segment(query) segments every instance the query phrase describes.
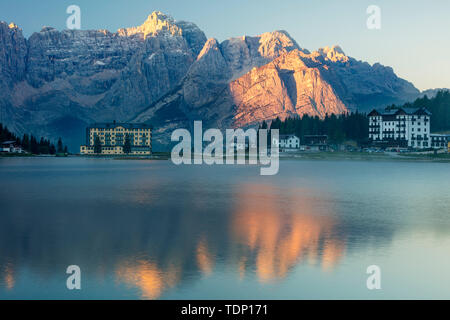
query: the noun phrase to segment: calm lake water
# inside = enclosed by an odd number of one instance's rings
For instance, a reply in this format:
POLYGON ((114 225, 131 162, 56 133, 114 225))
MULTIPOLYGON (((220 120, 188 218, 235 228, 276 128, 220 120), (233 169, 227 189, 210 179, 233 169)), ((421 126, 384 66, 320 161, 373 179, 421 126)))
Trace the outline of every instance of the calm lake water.
POLYGON ((0 299, 291 299, 323 299, 450 298, 450 164, 442 163, 351 161, 281 161, 279 174, 275 176, 260 176, 258 166, 175 166, 169 161, 129 161, 75 158, 2 158, 0 162, 0 299), (77 264, 82 271, 81 291, 66 289, 66 267, 77 264), (366 268, 377 264, 381 269, 381 290, 368 290, 366 268))

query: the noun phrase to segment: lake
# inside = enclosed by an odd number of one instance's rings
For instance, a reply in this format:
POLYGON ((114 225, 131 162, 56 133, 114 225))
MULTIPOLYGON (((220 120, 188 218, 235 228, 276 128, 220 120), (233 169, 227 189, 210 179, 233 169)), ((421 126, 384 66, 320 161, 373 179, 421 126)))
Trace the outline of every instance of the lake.
POLYGON ((194 165, 175 166, 169 161, 97 159, 71 157, 67 158, 0 158, 0 299, 401 299, 450 299, 450 163, 392 161, 330 161, 282 160, 276 176, 259 176, 259 166, 225 165, 220 166, 194 165), (78 265, 81 270, 81 290, 68 290, 66 285, 68 265, 78 265), (369 290, 366 285, 367 266, 378 265, 381 271, 381 290, 369 290))

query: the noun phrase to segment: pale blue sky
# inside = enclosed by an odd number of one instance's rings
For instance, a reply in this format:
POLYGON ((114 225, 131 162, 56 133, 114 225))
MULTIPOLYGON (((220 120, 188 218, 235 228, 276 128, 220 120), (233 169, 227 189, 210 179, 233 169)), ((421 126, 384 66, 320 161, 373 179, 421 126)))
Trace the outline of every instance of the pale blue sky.
POLYGON ((152 11, 158 10, 171 15, 176 19, 195 22, 209 37, 215 37, 221 41, 233 36, 254 35, 279 29, 287 30, 297 41, 299 45, 312 51, 327 45, 339 44, 348 55, 370 63, 379 62, 393 67, 396 74, 412 82, 421 90, 430 88, 445 87, 450 88, 450 1, 446 0, 420 1, 416 0, 343 0, 339 1, 287 0, 276 1, 256 0, 176 0, 68 0, 17 0, 0 2, 0 20, 17 23, 27 36, 47 25, 63 30, 67 19, 66 8, 71 4, 80 5, 82 12, 82 29, 107 29, 115 32, 118 28, 140 25, 152 11), (381 7, 382 30, 367 30, 366 25, 367 16, 366 9, 371 3, 381 7))

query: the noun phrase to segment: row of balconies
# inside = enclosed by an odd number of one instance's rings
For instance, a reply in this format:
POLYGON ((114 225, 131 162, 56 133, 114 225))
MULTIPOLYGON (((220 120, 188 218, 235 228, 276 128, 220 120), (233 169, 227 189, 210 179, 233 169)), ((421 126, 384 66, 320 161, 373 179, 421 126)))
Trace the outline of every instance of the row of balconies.
POLYGON ((411 140, 428 140, 428 137, 427 136, 421 137, 423 136, 419 136, 415 137, 413 136, 412 135, 411 140))

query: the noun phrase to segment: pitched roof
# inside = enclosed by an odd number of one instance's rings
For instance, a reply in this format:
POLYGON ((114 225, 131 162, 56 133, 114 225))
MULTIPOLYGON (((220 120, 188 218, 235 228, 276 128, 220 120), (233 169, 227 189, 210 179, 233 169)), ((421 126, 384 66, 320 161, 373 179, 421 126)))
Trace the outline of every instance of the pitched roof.
POLYGON ((118 127, 123 127, 127 129, 151 129, 151 126, 147 124, 135 123, 127 123, 114 122, 110 123, 95 123, 91 124, 88 128, 99 128, 110 129, 118 127))
POLYGON ((375 116, 394 115, 426 115, 431 116, 432 114, 430 111, 423 107, 417 108, 407 108, 399 107, 401 108, 396 108, 380 110, 374 109, 367 115, 370 116, 375 116))
POLYGON ((2 145, 11 144, 16 144, 16 141, 12 140, 10 141, 6 141, 2 142, 2 145))
POLYGON ((283 139, 287 139, 291 137, 295 137, 298 138, 293 134, 282 134, 278 136, 280 137, 278 138, 283 139))

